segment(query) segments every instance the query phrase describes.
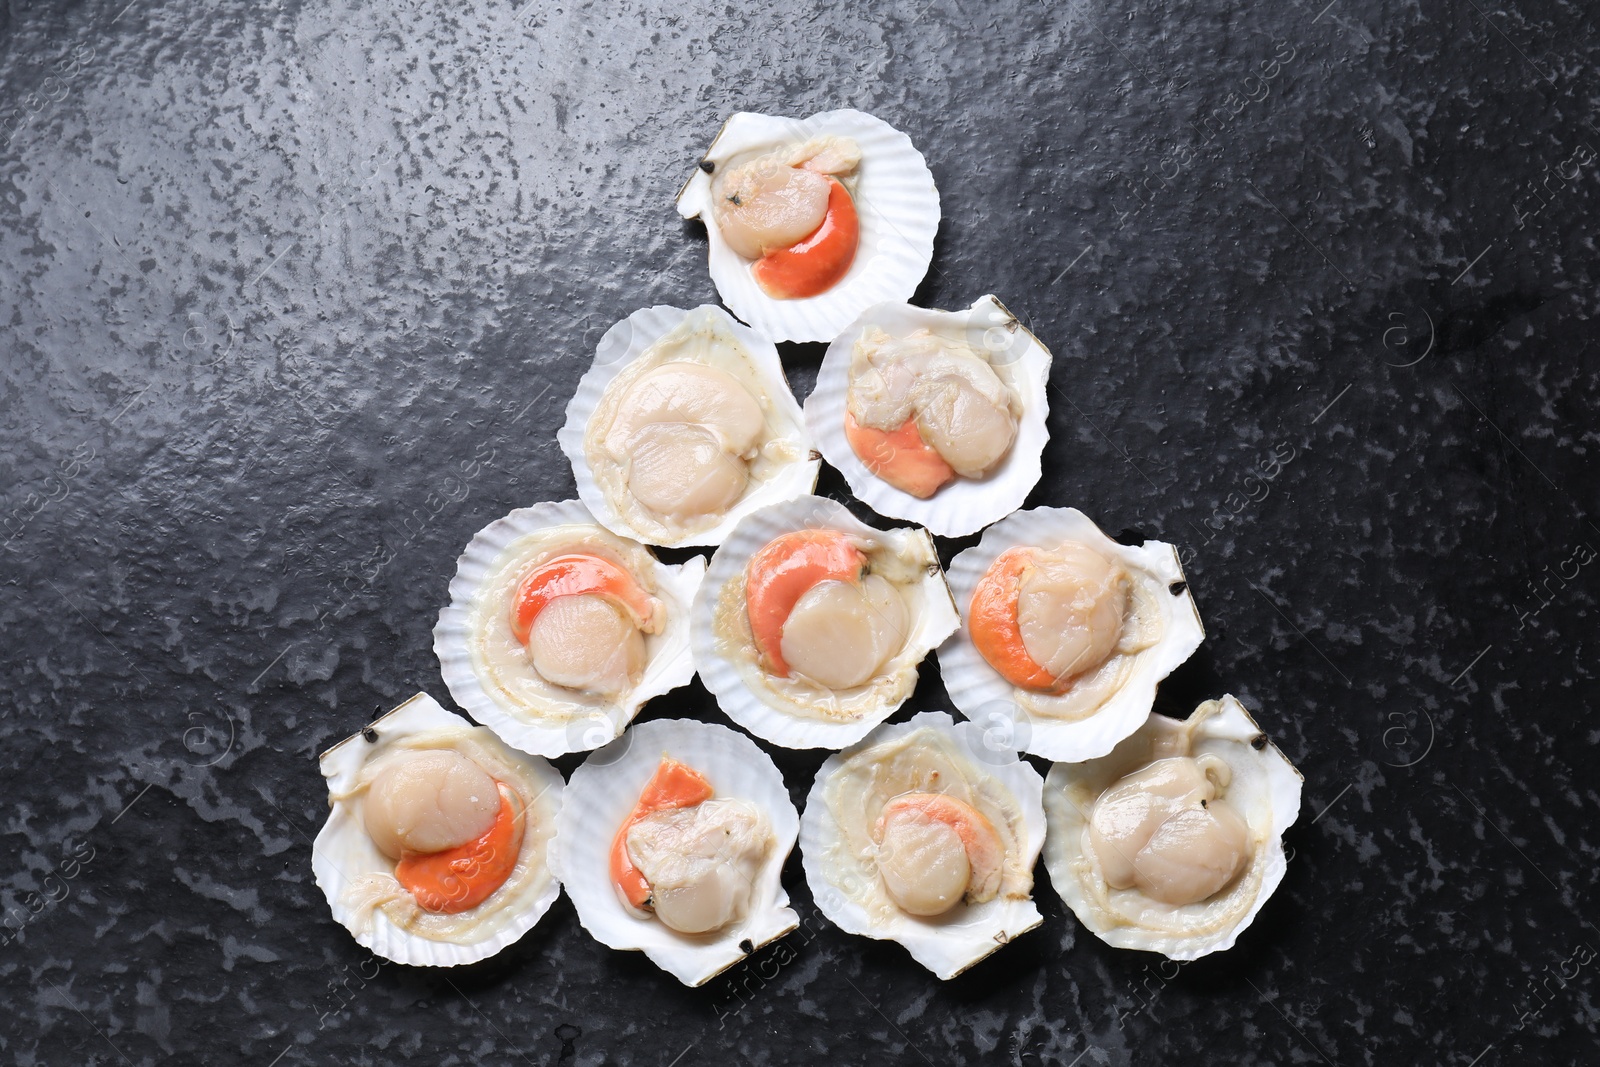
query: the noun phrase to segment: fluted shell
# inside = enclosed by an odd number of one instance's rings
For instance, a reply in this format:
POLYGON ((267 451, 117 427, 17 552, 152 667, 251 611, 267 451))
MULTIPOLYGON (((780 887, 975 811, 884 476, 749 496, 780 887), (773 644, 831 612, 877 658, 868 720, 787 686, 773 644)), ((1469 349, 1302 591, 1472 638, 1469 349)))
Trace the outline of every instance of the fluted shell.
POLYGON ((450 599, 434 628, 434 647, 444 681, 454 701, 511 746, 546 758, 596 748, 616 738, 648 700, 690 682, 695 672, 689 645, 689 618, 693 597, 705 570, 705 557, 696 556, 680 566, 661 563, 646 547, 602 528, 579 500, 542 503, 516 510, 479 531, 464 549, 449 587, 450 599), (517 698, 495 683, 482 646, 480 628, 490 622, 479 615, 481 597, 495 595, 492 586, 506 567, 515 565, 517 552, 531 540, 567 528, 577 537, 594 535, 623 542, 621 547, 648 569, 658 597, 668 606, 664 632, 645 636, 647 664, 637 686, 613 699, 571 692, 569 699, 538 706, 517 698))
POLYGON ((561 886, 549 863, 549 849, 563 797, 563 780, 546 760, 510 749, 487 730, 445 710, 428 695, 420 693, 321 755, 319 763, 330 792, 330 815, 313 843, 312 866, 316 883, 324 892, 335 920, 348 929, 358 943, 380 957, 407 965, 448 967, 478 962, 514 943, 540 920, 557 897, 561 886), (481 928, 457 940, 431 939, 397 925, 380 909, 364 914, 348 895, 353 883, 365 876, 391 874, 395 865, 376 848, 363 824, 359 797, 345 796, 357 788, 366 763, 400 747, 454 747, 464 743, 490 755, 502 773, 516 776, 515 789, 529 798, 519 871, 478 909, 492 908, 492 916, 481 928))
POLYGON ((977 545, 954 556, 947 577, 964 622, 938 650, 941 673, 950 698, 965 716, 986 721, 1007 720, 1021 750, 1052 760, 1074 762, 1104 755, 1148 719, 1159 682, 1190 657, 1204 639, 1204 627, 1173 545, 1151 540, 1140 546, 1123 546, 1105 535, 1095 523, 1077 509, 1044 507, 1017 512, 988 528, 977 545), (1134 582, 1135 609, 1153 612, 1161 627, 1154 643, 1133 654, 1123 684, 1091 714, 1071 720, 1050 715, 1045 701, 1011 685, 984 658, 972 642, 965 620, 977 585, 997 557, 1008 549, 1024 545, 1050 550, 1069 540, 1082 542, 1124 567, 1134 582))
POLYGON ((993 295, 986 295, 961 312, 926 309, 903 303, 887 303, 868 308, 831 342, 818 372, 816 386, 803 405, 810 434, 826 460, 843 474, 853 494, 883 516, 916 522, 938 536, 959 537, 974 533, 1018 509, 1041 477, 1041 454, 1048 440, 1048 380, 1052 359, 1050 351, 993 295), (858 338, 870 327, 878 327, 892 337, 902 337, 920 329, 966 342, 981 354, 1017 396, 1021 406, 1016 439, 996 469, 982 479, 957 478, 923 500, 884 481, 867 469, 846 438, 845 425, 852 358, 858 338))
POLYGON ((804 416, 791 391, 775 345, 768 338, 738 322, 719 307, 703 305, 691 310, 659 305, 641 309, 609 328, 598 344, 593 363, 581 379, 567 410, 565 423, 557 435, 559 445, 571 464, 581 500, 602 526, 646 544, 673 547, 718 545, 742 517, 761 507, 812 492, 820 466, 804 424, 804 416), (775 437, 763 460, 766 469, 729 510, 702 526, 675 532, 665 524, 649 524, 639 516, 630 517, 599 483, 585 441, 591 419, 605 399, 608 387, 635 361, 648 356, 653 346, 692 317, 732 336, 749 357, 763 394, 758 398, 775 437))
POLYGON ((554 842, 553 862, 585 928, 599 942, 614 949, 643 951, 654 963, 688 986, 701 986, 748 954, 740 943, 748 942, 752 951, 795 929, 799 922, 781 882, 781 870, 798 834, 798 816, 776 765, 748 738, 724 726, 682 719, 652 721, 633 726, 622 737, 592 754, 572 775, 554 842), (715 790, 714 797, 747 800, 766 816, 773 836, 752 890, 749 910, 742 920, 714 933, 694 936, 677 933, 653 918, 638 918, 623 907, 611 882, 609 860, 613 840, 665 755, 704 774, 715 790))
POLYGON ((1054 888, 1086 927, 1111 946, 1159 952, 1174 960, 1187 961, 1232 947, 1283 880, 1287 861, 1282 837, 1298 816, 1304 779, 1234 696, 1202 703, 1186 721, 1156 715, 1107 755, 1081 764, 1055 763, 1046 779, 1044 801, 1049 829, 1043 857, 1054 888), (1226 797, 1250 827, 1257 848, 1235 885, 1254 889, 1242 906, 1224 908, 1215 898, 1179 907, 1152 902, 1134 890, 1108 890, 1084 839, 1090 813, 1101 794, 1117 781, 1156 758, 1167 756, 1215 754, 1228 764, 1232 774, 1226 797), (1110 908, 1095 899, 1106 893, 1110 908))
POLYGON ((767 507, 744 518, 713 556, 692 608, 692 648, 701 678, 729 719, 763 740, 788 748, 842 748, 856 742, 897 710, 914 689, 920 663, 960 624, 929 533, 918 528, 878 529, 860 522, 841 504, 829 498, 808 496, 767 507), (719 612, 726 612, 725 600, 736 599, 742 604, 742 589, 749 559, 771 540, 783 534, 806 529, 834 529, 883 544, 904 558, 920 561, 921 573, 904 594, 910 617, 902 647, 878 676, 892 678, 892 699, 877 700, 861 693, 848 699, 848 707, 835 714, 808 713, 778 692, 754 658, 736 653, 718 626, 719 612))
POLYGON ((710 274, 724 303, 740 318, 774 341, 829 341, 871 305, 909 300, 928 270, 940 217, 939 195, 927 163, 908 137, 882 120, 854 109, 839 109, 801 119, 742 112, 730 116, 677 197, 677 210, 685 218, 702 218, 708 233, 710 274), (776 299, 765 294, 752 276, 749 262, 731 249, 718 230, 711 203, 714 169, 739 156, 827 135, 850 137, 863 151, 855 192, 860 234, 858 250, 848 274, 825 293, 805 299, 776 299))
POLYGON ((1023 821, 1023 869, 1032 872, 1045 839, 1046 823, 1042 803, 1043 779, 1005 740, 971 722, 956 723, 946 712, 922 712, 903 723, 882 725, 856 744, 824 761, 809 793, 801 822, 800 843, 805 878, 822 913, 847 933, 901 943, 918 962, 944 981, 960 974, 1043 921, 1033 898, 1001 895, 980 905, 957 904, 952 911, 936 918, 922 918, 894 910, 887 920, 876 920, 859 899, 861 887, 878 879, 870 857, 847 857, 840 863, 841 828, 826 799, 830 781, 847 765, 872 758, 873 750, 926 729, 936 732, 978 772, 1015 800, 1023 821))

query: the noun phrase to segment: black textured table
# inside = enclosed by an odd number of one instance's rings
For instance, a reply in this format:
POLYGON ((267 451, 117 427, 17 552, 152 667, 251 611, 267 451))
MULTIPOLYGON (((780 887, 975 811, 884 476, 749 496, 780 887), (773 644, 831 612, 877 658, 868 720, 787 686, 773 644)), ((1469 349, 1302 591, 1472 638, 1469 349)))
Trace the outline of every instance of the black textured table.
MULTIPOLYGON (((0 1062, 30 1064, 1195 1064, 1580 1064, 1597 1058, 1596 789, 1596 458, 1600 37, 1585 4, 1511 1, 987 5, 974 0, 792 6, 768 15, 727 4, 95 1, 12 5, 0 13, 0 367, 1 899, 0 1062), (565 899, 516 947, 481 965, 440 974, 375 963, 332 919, 310 873, 310 843, 328 809, 316 754, 419 688, 445 699, 429 637, 459 550, 475 530, 516 506, 574 494, 553 434, 603 329, 641 305, 714 302, 703 230, 676 218, 672 197, 727 112, 743 109, 802 115, 844 105, 875 113, 910 133, 938 179, 945 217, 920 303, 950 308, 995 292, 1055 351, 1047 472, 1030 503, 1079 506, 1107 528, 1179 543, 1210 636, 1160 691, 1157 709, 1179 715, 1223 691, 1238 694, 1308 778, 1286 882, 1234 950, 1184 966, 1106 947, 1078 925, 1038 870, 1044 925, 953 982, 937 983, 898 947, 841 935, 818 914, 792 856, 785 878, 804 926, 700 991, 588 938, 565 899)), ((645 716, 720 716, 699 684, 652 703, 645 716)), ((775 752, 798 804, 824 755, 775 752)), ((809 392, 822 346, 783 347, 797 395, 809 392)), ((948 705, 931 662, 905 714, 948 705)))

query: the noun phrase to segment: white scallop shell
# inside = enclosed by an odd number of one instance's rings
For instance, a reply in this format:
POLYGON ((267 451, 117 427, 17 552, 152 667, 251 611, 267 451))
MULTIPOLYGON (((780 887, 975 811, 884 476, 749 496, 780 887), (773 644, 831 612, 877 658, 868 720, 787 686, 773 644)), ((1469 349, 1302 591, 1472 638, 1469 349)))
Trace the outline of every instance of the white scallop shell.
POLYGON ((581 924, 601 943, 618 950, 640 950, 656 964, 688 986, 700 986, 747 956, 741 942, 749 941, 752 951, 797 928, 798 918, 781 883, 781 870, 798 834, 798 816, 776 765, 750 739, 724 726, 682 719, 652 721, 633 726, 623 737, 594 753, 573 773, 557 827, 551 860, 576 908, 581 924), (739 922, 709 935, 680 935, 653 918, 636 918, 621 905, 610 877, 610 851, 616 834, 665 755, 697 770, 709 780, 717 796, 745 800, 759 808, 771 823, 772 841, 751 896, 751 911, 739 922))
POLYGON ((745 153, 831 135, 854 138, 862 152, 854 194, 859 220, 859 247, 848 275, 825 293, 805 299, 774 299, 761 290, 750 270, 751 263, 729 248, 719 232, 712 211, 712 175, 698 167, 677 196, 677 210, 685 218, 701 217, 708 233, 710 274, 725 304, 752 327, 777 341, 829 341, 869 306, 889 301, 908 301, 928 271, 940 215, 939 194, 925 160, 907 136, 876 117, 851 109, 839 109, 800 119, 740 112, 730 116, 702 159, 717 166, 745 153))
POLYGON ((860 742, 824 761, 809 793, 801 823, 800 840, 803 870, 814 898, 824 915, 847 933, 901 943, 917 961, 944 981, 960 974, 1018 936, 1040 925, 1043 919, 1033 900, 995 899, 979 905, 962 905, 936 920, 898 913, 885 925, 876 924, 864 906, 846 892, 838 872, 827 870, 824 858, 838 840, 839 827, 829 811, 824 795, 830 777, 850 760, 880 744, 928 727, 955 737, 972 755, 981 772, 1007 787, 1016 800, 1025 820, 1025 868, 1032 871, 1047 835, 1042 797, 1045 782, 1036 769, 973 722, 956 723, 946 712, 922 712, 906 722, 880 726, 860 742))
MULTIPOLYGON (((394 863, 380 853, 363 826, 357 806, 346 801, 330 802, 332 811, 313 844, 312 867, 316 882, 324 892, 335 920, 348 928, 358 943, 380 957, 402 964, 422 966, 456 966, 484 960, 517 941, 543 917, 561 890, 550 863, 549 839, 534 844, 545 851, 545 872, 532 882, 511 921, 477 942, 461 943, 428 939, 397 926, 380 910, 373 911, 364 927, 343 897, 351 882, 363 875, 392 872, 394 863)), ((372 723, 367 729, 376 732, 377 740, 369 743, 360 731, 332 747, 320 756, 320 767, 332 794, 346 792, 354 785, 365 764, 399 737, 443 730, 458 731, 490 749, 525 776, 522 784, 536 797, 525 834, 537 827, 553 827, 562 806, 563 780, 548 761, 507 748, 493 734, 444 709, 426 693, 419 693, 372 723)))
POLYGON ((1049 438, 1047 385, 1052 355, 993 295, 985 295, 964 311, 925 309, 902 303, 876 305, 868 309, 832 341, 820 366, 815 387, 803 406, 809 430, 826 460, 843 474, 853 494, 882 515, 917 522, 938 536, 959 537, 975 532, 1018 509, 1041 477, 1041 454, 1049 438), (896 338, 920 329, 962 339, 987 356, 992 367, 1017 394, 1022 408, 1016 441, 1000 465, 983 480, 958 478, 922 500, 880 479, 866 468, 845 437, 845 426, 851 362, 856 341, 868 326, 877 326, 896 338))
MULTIPOLYGON (((1298 816, 1304 777, 1275 745, 1268 741, 1252 717, 1233 695, 1203 703, 1186 721, 1153 714, 1143 728, 1119 744, 1109 755, 1082 764, 1055 763, 1046 779, 1045 800, 1048 828, 1044 858, 1053 886, 1086 927, 1111 946, 1159 952, 1174 960, 1190 960, 1232 947, 1282 881, 1287 863, 1282 837, 1298 816), (1174 754, 1174 738, 1179 746, 1188 737, 1190 755, 1216 754, 1233 770, 1226 797, 1253 830, 1266 826, 1267 850, 1261 884, 1250 908, 1234 924, 1205 936, 1166 935, 1127 924, 1104 925, 1071 867, 1081 853, 1088 811, 1068 798, 1067 787, 1076 784, 1092 797, 1157 756, 1174 754)), ((1175 909, 1180 911, 1204 909, 1204 902, 1175 909)))
POLYGON ((682 547, 720 544, 740 518, 765 505, 811 493, 820 467, 804 426, 804 416, 791 391, 776 346, 765 337, 737 321, 713 304, 689 310, 660 305, 637 310, 608 329, 598 344, 593 364, 584 374, 567 408, 565 425, 557 433, 558 443, 572 465, 580 498, 600 523, 618 534, 648 544, 682 547), (773 404, 794 429, 787 438, 803 458, 782 465, 774 475, 750 489, 715 526, 671 540, 653 539, 649 531, 634 530, 595 481, 585 454, 584 439, 588 424, 607 388, 618 374, 669 332, 694 313, 718 317, 741 342, 764 380, 773 404))
POLYGON ((1121 545, 1105 535, 1094 522, 1077 509, 1044 507, 1017 512, 987 529, 978 544, 953 558, 947 576, 958 607, 965 613, 978 583, 995 559, 1005 550, 1022 545, 1052 550, 1067 539, 1082 542, 1128 569, 1144 572, 1169 591, 1156 600, 1163 615, 1163 635, 1154 645, 1138 653, 1131 678, 1091 716, 1072 723, 1028 713, 1017 704, 1017 691, 985 660, 972 643, 965 624, 938 651, 941 673, 951 700, 968 717, 1014 716, 1014 733, 1022 750, 1053 760, 1075 762, 1104 755, 1148 719, 1158 683, 1192 655, 1204 638, 1204 628, 1173 545, 1151 540, 1138 547, 1121 545))
POLYGON ((667 623, 661 635, 646 635, 647 665, 638 685, 617 701, 576 720, 546 718, 489 691, 475 669, 470 652, 472 610, 481 585, 490 576, 502 553, 524 536, 562 525, 598 526, 592 514, 579 500, 542 503, 516 510, 478 531, 458 559, 456 573, 449 586, 450 598, 434 629, 434 648, 445 684, 455 702, 509 745, 546 758, 595 748, 616 738, 648 700, 690 682, 695 672, 689 641, 691 604, 705 570, 705 557, 696 556, 680 566, 653 562, 653 575, 658 595, 667 605, 667 623))
MULTIPOLYGON (((712 621, 725 582, 743 580, 748 559, 776 536, 804 529, 836 529, 883 542, 899 552, 921 540, 931 558, 937 561, 928 532, 917 528, 877 529, 860 522, 841 504, 829 498, 807 496, 768 507, 745 518, 716 551, 694 600, 691 622, 691 643, 702 682, 714 695, 722 711, 737 724, 765 741, 787 748, 841 748, 856 742, 895 712, 903 701, 881 706, 855 720, 835 722, 798 716, 772 704, 764 693, 759 665, 730 658, 719 651, 712 621)), ((912 587, 906 603, 913 623, 900 655, 913 671, 960 623, 942 572, 936 566, 912 587)))

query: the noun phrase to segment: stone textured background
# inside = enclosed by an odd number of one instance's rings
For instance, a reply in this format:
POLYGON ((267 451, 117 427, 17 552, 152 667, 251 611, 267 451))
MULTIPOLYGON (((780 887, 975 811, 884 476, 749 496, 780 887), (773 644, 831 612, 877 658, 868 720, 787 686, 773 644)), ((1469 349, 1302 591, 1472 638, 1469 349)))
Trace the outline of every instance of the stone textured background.
MULTIPOLYGON (((1588 5, 1537 0, 1289 3, 796 3, 769 11, 718 3, 97 0, 0 9, 0 907, 0 1061, 30 1064, 1192 1064, 1566 1064, 1596 1059, 1595 780, 1596 429, 1600 41, 1588 5), (1079 927, 1039 871, 1044 926, 950 984, 933 981, 896 947, 843 936, 816 913, 794 858, 786 881, 806 924, 787 941, 697 992, 588 938, 565 899, 515 949, 470 970, 426 974, 372 961, 331 918, 309 871, 310 842, 327 808, 315 754, 420 688, 444 698, 429 636, 458 552, 475 530, 515 506, 574 493, 553 433, 602 330, 642 304, 712 302, 703 231, 676 218, 671 199, 723 116, 737 108, 799 114, 855 105, 905 129, 929 159, 946 211, 921 303, 954 308, 994 291, 1054 349, 1052 440, 1034 503, 1078 505, 1104 524, 1181 544, 1210 638, 1161 691, 1158 708, 1178 715, 1227 690, 1240 696, 1308 778, 1287 881, 1235 950, 1182 968, 1107 947, 1079 927)), ((697 683, 646 712, 722 719, 697 683)), ((811 388, 821 346, 784 347, 798 396, 811 388)), ((823 755, 779 754, 797 802, 823 755)), ((910 710, 946 705, 932 661, 910 710)))

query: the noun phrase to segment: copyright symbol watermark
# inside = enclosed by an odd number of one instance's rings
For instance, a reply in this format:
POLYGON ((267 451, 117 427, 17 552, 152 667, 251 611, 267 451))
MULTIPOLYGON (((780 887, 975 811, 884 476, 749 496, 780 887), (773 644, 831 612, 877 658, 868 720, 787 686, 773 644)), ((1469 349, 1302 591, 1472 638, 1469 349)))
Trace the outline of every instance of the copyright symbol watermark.
POLYGON ((1430 715, 1424 710, 1419 709, 1411 712, 1390 712, 1387 718, 1391 724, 1381 735, 1381 741, 1386 751, 1392 758, 1384 761, 1389 767, 1408 768, 1418 764, 1429 755, 1436 736, 1434 723, 1430 715))
POLYGON ((965 331, 965 340, 972 349, 983 352, 991 366, 1005 366, 1020 360, 1031 344, 1031 335, 1022 326, 1018 319, 993 302, 987 302, 970 315, 965 331))
POLYGON ((184 730, 181 740, 187 755, 187 761, 193 766, 204 768, 216 765, 230 753, 235 741, 235 722, 228 709, 218 709, 218 712, 209 714, 199 711, 189 711, 187 718, 191 725, 184 730), (221 721, 216 718, 220 713, 221 721))
POLYGON ((1015 761, 1031 740, 1031 718, 1017 703, 1007 700, 994 700, 985 704, 967 716, 975 728, 966 732, 968 747, 974 757, 981 762, 991 765, 1001 765, 1015 761))
POLYGON ((1408 313, 1397 311, 1389 312, 1385 319, 1385 327, 1381 336, 1385 365, 1395 368, 1407 368, 1419 364, 1431 354, 1436 340, 1436 327, 1426 309, 1417 308, 1408 313))
POLYGON ((581 348, 586 350, 592 347, 595 353, 594 362, 596 366, 608 366, 622 360, 630 351, 634 336, 634 326, 630 317, 610 325, 585 320, 581 348))
POLYGON ((618 727, 611 718, 597 711, 567 723, 566 732, 569 752, 591 752, 585 765, 605 766, 615 763, 627 754, 632 745, 633 731, 625 729, 618 737, 618 727))

